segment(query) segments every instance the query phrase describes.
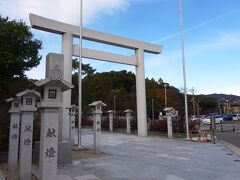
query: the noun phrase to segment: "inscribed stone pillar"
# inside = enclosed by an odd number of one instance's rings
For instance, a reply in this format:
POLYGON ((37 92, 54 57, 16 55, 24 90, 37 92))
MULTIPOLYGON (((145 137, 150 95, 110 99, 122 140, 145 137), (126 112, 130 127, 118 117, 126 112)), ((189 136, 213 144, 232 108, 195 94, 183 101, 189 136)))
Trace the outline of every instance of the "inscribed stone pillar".
POLYGON ((102 106, 106 106, 106 104, 105 104, 101 101, 96 101, 88 105, 93 107, 93 113, 92 111, 93 116, 93 120, 94 136, 94 150, 96 154, 100 153, 100 146, 101 130, 101 120, 102 110, 102 106))
MULTIPOLYGON (((57 62, 53 69, 50 70, 49 77, 43 80, 36 82, 35 85, 41 88, 42 92, 42 100, 39 107, 41 110, 41 125, 40 148, 40 158, 39 156, 40 161, 39 168, 40 180, 56 179, 57 175, 58 148, 58 129, 59 113, 59 109, 63 107, 62 92, 74 87, 73 85, 63 80, 62 79, 62 72, 61 68, 57 62)), ((62 61, 62 55, 54 54, 50 54, 52 55, 48 57, 51 59, 51 57, 58 57, 58 61, 62 61)), ((68 156, 65 153, 64 156, 68 156)))
POLYGON ((175 116, 176 115, 175 110, 174 108, 170 107, 166 108, 163 110, 166 111, 167 121, 168 136, 168 138, 172 138, 173 137, 172 128, 172 122, 173 116, 175 116))
MULTIPOLYGON (((68 134, 66 137, 68 138, 62 138, 62 128, 64 128, 64 130, 68 129, 69 131, 69 124, 66 126, 62 124, 65 123, 69 123, 69 118, 67 109, 63 109, 62 105, 59 109, 59 114, 58 133, 59 131, 58 138, 59 143, 58 146, 58 164, 68 164, 72 163, 71 144, 69 141, 69 132, 66 134, 68 134), (63 122, 63 110, 67 112, 66 120, 65 118, 63 122)), ((64 68, 66 61, 65 56, 61 54, 51 53, 49 53, 46 58, 46 79, 49 78, 53 78, 53 80, 55 76, 57 76, 57 80, 63 80, 64 78, 64 68)), ((60 101, 63 102, 63 93, 60 93, 60 101)), ((71 40, 67 37, 69 36, 63 36, 70 41, 66 44, 70 44, 71 40)), ((66 49, 66 48, 67 47, 63 48, 66 49)))
POLYGON ((132 110, 128 109, 123 112, 126 113, 126 125, 127 129, 126 127, 127 131, 126 129, 127 133, 127 134, 131 134, 131 116, 132 110))
POLYGON ((32 156, 32 142, 33 128, 33 124, 34 112, 38 109, 34 106, 36 106, 36 97, 40 97, 40 93, 34 90, 30 90, 28 89, 26 90, 21 92, 17 94, 17 98, 18 97, 22 99, 21 113, 22 111, 21 118, 21 130, 20 143, 19 164, 19 179, 22 180, 31 180, 31 176, 32 156))
POLYGON ((137 61, 138 63, 136 67, 136 88, 137 106, 137 112, 138 136, 147 136, 147 123, 146 104, 146 92, 145 83, 144 64, 144 53, 143 49, 137 49, 135 52, 135 53, 137 57, 137 61))
POLYGON ((172 130, 172 115, 171 114, 167 114, 167 124, 168 134, 168 138, 172 139, 171 138, 173 137, 172 130))
POLYGON ((33 113, 29 112, 22 112, 21 127, 20 147, 19 168, 19 176, 20 180, 31 180, 31 174, 32 156, 32 142, 33 124, 33 113))
POLYGON ((40 161, 39 168, 40 180, 55 179, 57 176, 57 164, 58 144, 58 127, 59 111, 59 107, 52 107, 50 108, 42 106, 41 109, 41 125, 40 146, 40 158, 39 156, 40 161))
POLYGON ((113 115, 114 111, 112 110, 110 110, 108 111, 109 115, 109 131, 112 132, 113 132, 113 115))
POLYGON ((21 102, 19 98, 14 98, 16 99, 10 98, 5 101, 10 102, 11 102, 11 109, 9 110, 10 116, 10 123, 9 140, 8 159, 8 169, 11 170, 17 170, 18 164, 18 157, 19 141, 19 137, 20 119, 20 113, 21 113, 20 109, 21 105, 20 102, 21 102))
MULTIPOLYGON (((53 53, 49 53, 46 57, 46 73, 45 78, 51 77, 55 75, 53 74, 58 74, 58 75, 60 79, 64 79, 64 73, 63 75, 64 69, 64 56, 60 54, 53 53)), ((62 139, 62 120, 63 120, 62 116, 59 116, 59 130, 58 128, 59 135, 59 139, 57 140, 61 141, 62 139)), ((59 108, 60 114, 62 114, 63 113, 62 108, 59 108)), ((61 95, 61 99, 63 98, 61 95)))
POLYGON ((70 135, 69 139, 72 145, 72 147, 75 143, 75 121, 78 107, 75 105, 71 105, 68 107, 67 108, 69 111, 69 121, 70 125, 69 123, 70 129, 69 129, 70 131, 69 133, 70 135))

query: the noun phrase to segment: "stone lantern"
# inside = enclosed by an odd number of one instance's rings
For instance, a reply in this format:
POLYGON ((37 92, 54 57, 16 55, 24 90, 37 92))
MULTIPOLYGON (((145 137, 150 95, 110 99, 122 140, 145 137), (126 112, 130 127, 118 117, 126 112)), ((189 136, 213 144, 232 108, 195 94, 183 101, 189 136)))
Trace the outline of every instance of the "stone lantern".
POLYGON ((133 111, 129 109, 125 110, 124 113, 126 113, 126 122, 127 130, 127 134, 130 134, 131 132, 131 114, 133 111))
POLYGON ((109 131, 112 132, 113 132, 113 119, 114 111, 112 110, 110 110, 108 111, 109 115, 109 131))
POLYGON ((65 109, 68 109, 69 111, 69 118, 70 118, 69 122, 70 122, 69 126, 71 127, 69 127, 70 133, 69 131, 70 136, 69 139, 72 145, 74 145, 75 141, 75 123, 76 115, 78 110, 78 106, 74 105, 70 105, 70 106, 65 109))
POLYGON ((175 115, 176 117, 176 112, 174 108, 170 107, 166 108, 163 110, 166 111, 167 121, 168 136, 168 138, 172 138, 173 137, 172 128, 172 120, 175 115))
POLYGON ((100 153, 100 144, 101 128, 101 121, 102 107, 107 105, 101 101, 96 101, 90 104, 88 105, 92 107, 93 107, 93 111, 92 112, 93 116, 93 120, 94 136, 94 147, 95 153, 100 153))
POLYGON ((36 98, 40 98, 40 93, 34 90, 30 90, 28 89, 19 93, 15 95, 20 98, 22 103, 21 106, 21 130, 20 143, 19 164, 19 176, 20 180, 29 180, 31 179, 31 175, 32 155, 32 146, 33 126, 33 122, 34 114, 37 110, 36 105, 36 98))
MULTIPOLYGON (((65 91, 70 89, 74 87, 73 85, 63 80, 62 79, 62 72, 57 63, 51 70, 48 77, 46 79, 36 82, 35 85, 39 87, 41 91, 42 100, 39 105, 39 107, 41 110, 41 128, 40 145, 39 170, 40 180, 55 179, 57 175, 58 148, 58 125, 60 116, 59 115, 59 109, 63 107, 63 103, 62 94, 65 91)), ((62 59, 59 59, 59 63, 60 61, 62 59)), ((63 157, 66 158, 68 157, 63 157)))
POLYGON ((20 119, 21 109, 20 111, 21 105, 21 99, 19 98, 10 98, 5 101, 10 102, 11 102, 11 108, 8 112, 10 113, 10 125, 9 136, 9 140, 8 159, 8 169, 11 170, 16 170, 18 165, 18 160, 19 134, 20 123, 20 119))

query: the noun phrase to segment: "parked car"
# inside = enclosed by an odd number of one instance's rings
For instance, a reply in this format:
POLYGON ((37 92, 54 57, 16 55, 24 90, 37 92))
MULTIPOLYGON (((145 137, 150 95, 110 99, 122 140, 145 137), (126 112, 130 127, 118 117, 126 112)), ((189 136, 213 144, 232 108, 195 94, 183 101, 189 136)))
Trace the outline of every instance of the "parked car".
POLYGON ((239 121, 240 119, 240 114, 233 114, 233 119, 231 120, 235 121, 239 121))
POLYGON ((189 120, 194 121, 199 121, 200 118, 197 116, 193 116, 189 118, 189 120))
POLYGON ((205 118, 209 115, 197 115, 193 118, 192 119, 193 121, 197 121, 196 120, 200 122, 202 122, 204 118, 205 118))
MULTIPOLYGON (((225 122, 224 121, 221 115, 214 115, 215 119, 215 123, 218 124, 225 122)), ((210 124, 211 123, 210 116, 208 116, 202 120, 203 124, 210 124)))
POLYGON ((233 116, 230 114, 224 114, 222 117, 224 121, 232 121, 233 120, 233 116))

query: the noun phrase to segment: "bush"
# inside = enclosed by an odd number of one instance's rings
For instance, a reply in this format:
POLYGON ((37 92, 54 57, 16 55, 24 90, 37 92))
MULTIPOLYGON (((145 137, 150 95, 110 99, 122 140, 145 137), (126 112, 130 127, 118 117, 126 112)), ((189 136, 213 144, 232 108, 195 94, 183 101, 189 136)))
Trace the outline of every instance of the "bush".
POLYGON ((165 119, 161 120, 155 120, 150 122, 150 127, 149 125, 150 130, 154 131, 167 132, 167 120, 165 119))

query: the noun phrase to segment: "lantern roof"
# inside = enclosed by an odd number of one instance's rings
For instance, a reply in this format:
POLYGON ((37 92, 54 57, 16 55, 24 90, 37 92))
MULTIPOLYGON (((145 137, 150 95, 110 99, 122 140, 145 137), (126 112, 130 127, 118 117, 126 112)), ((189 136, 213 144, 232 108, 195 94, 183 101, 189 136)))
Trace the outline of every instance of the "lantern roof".
POLYGON ((34 90, 27 89, 23 91, 16 94, 17 97, 28 96, 26 95, 31 96, 35 96, 40 97, 40 93, 35 90, 34 90))
POLYGON ((17 97, 15 98, 11 97, 11 98, 6 99, 6 102, 11 102, 15 100, 19 100, 21 99, 17 97))
POLYGON ((126 113, 131 113, 134 112, 130 109, 127 109, 123 112, 126 113))
POLYGON ((108 106, 106 104, 101 101, 96 101, 92 103, 87 106, 108 106))
POLYGON ((61 87, 62 91, 64 91, 74 88, 74 84, 73 86, 72 84, 67 82, 67 81, 59 79, 54 79, 53 77, 49 77, 45 79, 44 80, 38 81, 34 84, 39 87, 40 87, 48 85, 54 86, 61 87))
POLYGON ((172 107, 168 107, 163 110, 165 111, 169 111, 176 110, 172 107))
POLYGON ((69 105, 71 106, 66 107, 66 109, 72 109, 73 108, 78 109, 78 106, 74 105, 69 105))

